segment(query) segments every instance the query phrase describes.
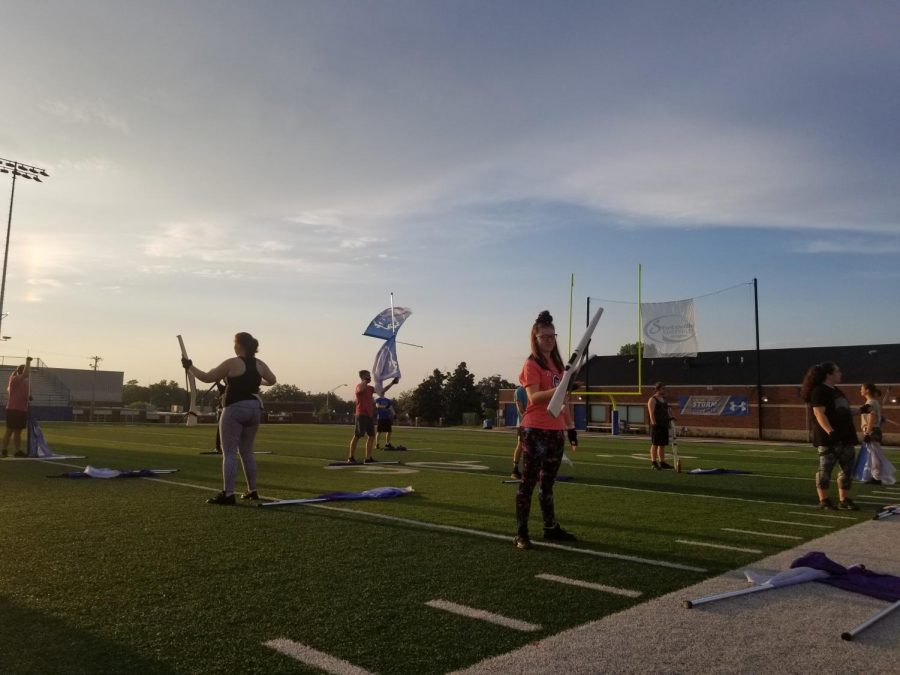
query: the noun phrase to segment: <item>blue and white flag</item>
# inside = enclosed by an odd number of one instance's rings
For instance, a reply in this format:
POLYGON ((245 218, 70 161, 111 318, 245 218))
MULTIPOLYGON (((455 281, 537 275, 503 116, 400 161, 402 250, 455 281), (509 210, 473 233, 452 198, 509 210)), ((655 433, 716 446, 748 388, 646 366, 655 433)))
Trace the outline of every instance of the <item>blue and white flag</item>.
POLYGON ((45 458, 54 457, 54 453, 48 445, 42 432, 36 420, 33 416, 29 415, 28 424, 29 424, 28 443, 28 457, 37 458, 45 458))
POLYGON ((371 322, 363 334, 367 336, 375 337, 387 340, 395 336, 397 332, 406 319, 411 315, 411 309, 403 307, 396 307, 392 308, 388 308, 379 313, 371 322))
POLYGON ((395 337, 389 337, 376 354, 374 365, 372 371, 372 375, 375 391, 380 397, 384 392, 384 386, 387 381, 400 378, 401 374, 396 351, 396 341, 395 337))
POLYGON ((380 499, 394 498, 404 496, 414 492, 413 486, 408 486, 404 488, 392 487, 382 487, 374 488, 360 492, 335 492, 327 493, 311 498, 291 500, 277 500, 262 502, 259 506, 278 506, 283 505, 316 503, 330 501, 361 500, 380 499))

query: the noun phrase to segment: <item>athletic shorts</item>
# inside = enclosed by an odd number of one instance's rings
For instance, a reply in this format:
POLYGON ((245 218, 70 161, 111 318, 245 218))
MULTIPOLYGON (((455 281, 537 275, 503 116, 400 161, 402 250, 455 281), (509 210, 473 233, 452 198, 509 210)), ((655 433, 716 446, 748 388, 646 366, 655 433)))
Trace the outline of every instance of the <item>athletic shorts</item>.
POLYGON ((20 431, 25 429, 27 424, 27 413, 24 411, 6 409, 6 428, 13 431, 20 431))
POLYGON ((669 445, 669 424, 663 425, 655 425, 651 427, 651 444, 655 446, 665 446, 669 445))
POLYGON ((392 420, 388 418, 384 419, 380 418, 377 421, 377 432, 382 433, 390 433, 392 430, 392 420))
POLYGON ((375 436, 375 432, 372 418, 367 415, 357 415, 355 419, 355 437, 360 438, 364 436, 375 436))

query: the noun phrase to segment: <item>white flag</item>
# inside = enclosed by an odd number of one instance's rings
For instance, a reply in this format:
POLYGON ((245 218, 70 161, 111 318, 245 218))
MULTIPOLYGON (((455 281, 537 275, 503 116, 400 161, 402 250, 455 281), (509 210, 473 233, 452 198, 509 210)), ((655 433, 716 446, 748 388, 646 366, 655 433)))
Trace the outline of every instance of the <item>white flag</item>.
POLYGON ((693 299, 658 303, 641 303, 643 341, 644 341, 643 355, 648 358, 677 357, 693 357, 697 355, 698 349, 693 299))
POLYGON ((401 375, 396 352, 396 341, 394 336, 386 340, 376 355, 375 361, 372 372, 375 391, 379 396, 383 395, 385 381, 391 379, 400 378, 401 375))

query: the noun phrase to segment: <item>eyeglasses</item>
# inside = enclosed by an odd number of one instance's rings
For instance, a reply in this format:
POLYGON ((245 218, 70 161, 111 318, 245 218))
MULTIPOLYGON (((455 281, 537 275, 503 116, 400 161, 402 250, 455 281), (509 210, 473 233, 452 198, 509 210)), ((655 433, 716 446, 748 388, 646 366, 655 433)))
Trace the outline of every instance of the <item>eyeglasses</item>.
POLYGON ((558 334, 538 334, 540 335, 536 335, 537 339, 556 339, 557 335, 558 334))

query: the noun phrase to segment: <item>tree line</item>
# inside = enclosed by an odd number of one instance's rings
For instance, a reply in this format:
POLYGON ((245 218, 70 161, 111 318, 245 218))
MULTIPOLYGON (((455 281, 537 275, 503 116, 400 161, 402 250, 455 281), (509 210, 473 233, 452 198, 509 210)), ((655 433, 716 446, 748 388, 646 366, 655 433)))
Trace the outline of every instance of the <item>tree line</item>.
MULTIPOLYGON (((451 373, 436 369, 418 385, 394 398, 394 409, 401 420, 412 421, 418 418, 419 423, 455 425, 462 424, 467 417, 495 419, 500 389, 514 389, 516 385, 496 374, 476 381, 465 362, 461 362, 451 373)), ((321 419, 329 419, 333 412, 339 420, 353 415, 355 400, 345 400, 333 393, 312 393, 290 384, 277 384, 262 391, 263 402, 286 401, 309 402, 321 419)), ((123 403, 126 407, 168 410, 174 405, 185 405, 188 395, 184 387, 174 380, 162 380, 144 387, 132 378, 123 385, 123 403)), ((215 407, 218 394, 216 387, 198 390, 198 404, 215 407)))

